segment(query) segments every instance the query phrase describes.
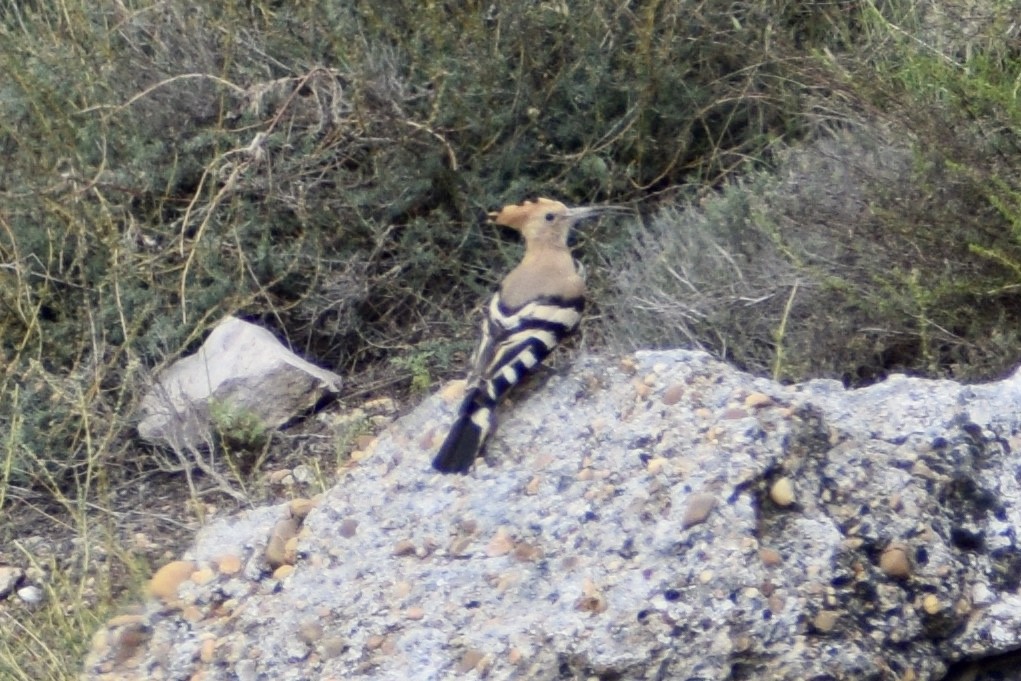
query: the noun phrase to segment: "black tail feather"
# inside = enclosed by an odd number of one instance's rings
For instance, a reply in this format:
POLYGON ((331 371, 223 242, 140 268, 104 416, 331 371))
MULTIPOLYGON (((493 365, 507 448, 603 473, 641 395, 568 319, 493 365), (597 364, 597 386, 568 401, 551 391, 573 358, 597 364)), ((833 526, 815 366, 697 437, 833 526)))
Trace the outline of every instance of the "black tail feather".
POLYGON ((484 434, 482 428, 474 422, 468 414, 462 414, 454 423, 433 461, 433 467, 437 470, 444 473, 467 473, 480 451, 484 434))

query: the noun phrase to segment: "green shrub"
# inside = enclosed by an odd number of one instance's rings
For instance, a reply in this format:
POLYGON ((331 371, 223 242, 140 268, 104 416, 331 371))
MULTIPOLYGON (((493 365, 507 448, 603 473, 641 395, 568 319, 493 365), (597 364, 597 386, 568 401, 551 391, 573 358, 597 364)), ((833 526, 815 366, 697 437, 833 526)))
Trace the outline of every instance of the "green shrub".
MULTIPOLYGON (((1017 365, 1021 301, 1017 295, 1021 258, 1021 149, 1011 133, 1021 124, 1018 103, 1019 52, 1000 42, 961 45, 962 57, 937 51, 927 40, 944 36, 932 17, 905 12, 890 19, 872 8, 863 28, 873 49, 863 58, 850 54, 822 58, 845 105, 839 118, 822 121, 812 142, 774 154, 771 172, 748 174, 715 193, 703 193, 656 214, 639 238, 637 249, 623 256, 624 283, 610 297, 615 315, 609 333, 626 346, 691 344, 707 349, 753 371, 789 381, 826 376, 854 385, 869 384, 893 372, 976 380, 1001 376, 1017 365), (852 112, 871 108, 868 117, 852 112)), ((992 35, 1009 35, 1006 12, 985 17, 992 35)))

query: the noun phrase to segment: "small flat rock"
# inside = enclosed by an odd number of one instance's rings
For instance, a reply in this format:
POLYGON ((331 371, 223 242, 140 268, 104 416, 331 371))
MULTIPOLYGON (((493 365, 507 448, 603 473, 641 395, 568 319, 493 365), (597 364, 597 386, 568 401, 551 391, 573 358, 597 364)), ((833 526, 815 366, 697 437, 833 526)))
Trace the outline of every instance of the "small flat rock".
POLYGON ((339 376, 306 361, 289 350, 268 330, 234 317, 227 317, 216 326, 196 353, 175 362, 156 377, 154 388, 143 397, 138 432, 145 440, 178 448, 204 445, 211 440, 213 426, 210 415, 210 404, 214 402, 257 418, 267 428, 279 427, 315 404, 324 394, 337 392, 342 384, 339 376))

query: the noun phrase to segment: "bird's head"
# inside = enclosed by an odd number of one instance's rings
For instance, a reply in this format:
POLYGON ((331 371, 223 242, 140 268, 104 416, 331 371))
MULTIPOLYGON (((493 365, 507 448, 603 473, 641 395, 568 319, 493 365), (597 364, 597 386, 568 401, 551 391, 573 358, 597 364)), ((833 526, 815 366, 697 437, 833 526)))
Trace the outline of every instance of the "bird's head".
POLYGON ((597 215, 611 207, 577 207, 571 208, 560 202, 546 198, 540 198, 516 204, 506 205, 499 211, 489 213, 489 221, 495 224, 509 227, 521 233, 528 243, 548 242, 557 245, 566 245, 568 232, 575 223, 585 218, 597 215))

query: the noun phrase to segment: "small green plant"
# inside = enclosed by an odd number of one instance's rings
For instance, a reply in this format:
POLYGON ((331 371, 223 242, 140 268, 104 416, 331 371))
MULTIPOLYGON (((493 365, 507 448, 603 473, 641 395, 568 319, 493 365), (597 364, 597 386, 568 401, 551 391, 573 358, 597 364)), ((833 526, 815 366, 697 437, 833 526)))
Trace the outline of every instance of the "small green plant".
POLYGON ((391 365, 400 372, 410 374, 410 389, 413 394, 421 394, 430 389, 433 383, 433 378, 430 368, 433 353, 429 351, 420 351, 416 350, 409 355, 391 358, 391 365))
POLYGON ((267 454, 271 438, 271 432, 258 414, 224 400, 211 400, 209 404, 209 418, 213 429, 214 441, 237 479, 240 483, 252 470, 257 470, 267 454))

